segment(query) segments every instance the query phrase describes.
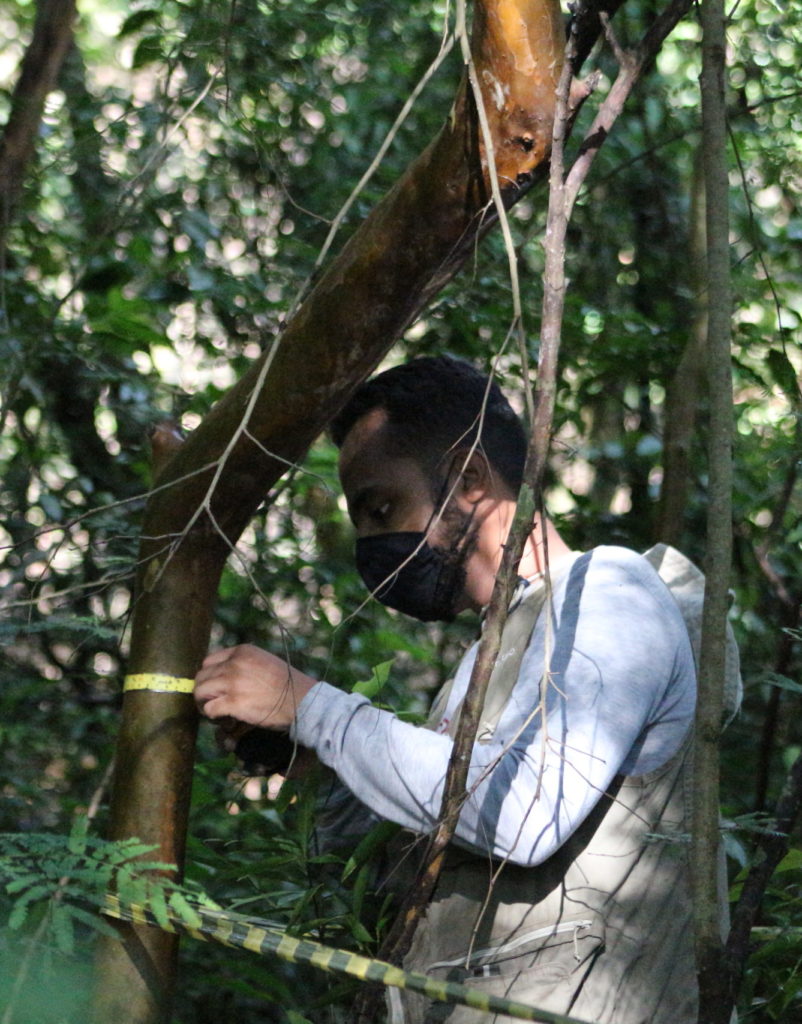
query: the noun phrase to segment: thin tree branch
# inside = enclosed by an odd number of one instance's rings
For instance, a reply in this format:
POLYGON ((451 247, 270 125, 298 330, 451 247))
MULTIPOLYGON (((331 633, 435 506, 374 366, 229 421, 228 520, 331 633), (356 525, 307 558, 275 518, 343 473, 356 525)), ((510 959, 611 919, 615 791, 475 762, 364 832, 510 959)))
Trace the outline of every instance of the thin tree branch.
POLYGON ((571 31, 574 37, 574 42, 572 64, 572 71, 574 75, 578 75, 580 69, 602 32, 602 17, 612 18, 617 10, 624 4, 626 0, 586 0, 577 4, 572 20, 571 31))
MULTIPOLYGON (((529 505, 522 494, 494 589, 473 671, 461 712, 456 736, 446 774, 437 826, 429 841, 422 865, 381 948, 380 957, 399 965, 409 949, 420 918, 429 901, 443 865, 444 856, 453 835, 466 794, 467 776, 487 684, 499 649, 506 612, 515 582, 517 568, 534 516, 534 501, 529 505)), ((481 89, 465 29, 465 10, 463 2, 459 7, 458 34, 466 61, 468 78, 477 111, 494 204, 502 225, 511 274, 515 306, 513 328, 520 331, 521 317, 516 258, 499 183, 502 171, 497 160, 489 115, 492 109, 481 89)), ((572 71, 559 55, 553 54, 552 59, 561 70, 554 112, 554 125, 562 118, 561 136, 568 120, 568 100, 572 71)), ((357 999, 352 1018, 356 1024, 369 1024, 375 1017, 377 992, 368 990, 357 999)), ((486 25, 482 24, 476 34, 480 45, 486 34, 486 25)), ((476 18, 485 18, 484 10, 477 9, 476 18)), ((525 136, 518 141, 530 141, 525 136)))
POLYGON ((578 156, 567 175, 566 194, 569 215, 580 189, 601 146, 608 136, 612 126, 620 115, 627 98, 668 35, 689 10, 694 0, 673 0, 654 20, 635 49, 625 52, 618 44, 610 28, 609 19, 603 12, 600 16, 600 22, 605 28, 605 33, 619 61, 619 71, 617 77, 585 136, 578 156))
POLYGON ((709 491, 708 496, 706 579, 695 728, 693 821, 691 859, 700 1024, 724 1024, 730 1017, 732 1003, 723 968, 719 890, 720 850, 719 817, 720 743, 726 658, 726 629, 732 546, 732 452, 731 299, 729 244, 729 195, 725 93, 726 42, 724 0, 702 0, 701 11, 703 31, 701 88, 703 133, 702 138, 706 205, 707 300, 708 316, 707 350, 710 411, 708 446, 709 491))
MULTIPOLYGON (((503 199, 497 168, 494 142, 485 101, 470 47, 470 40, 467 27, 466 0, 457 0, 457 34, 477 112, 489 173, 493 205, 498 218, 507 257, 513 308, 511 330, 516 334, 524 368, 527 364, 526 341, 516 251, 503 199)), ((526 406, 530 417, 532 412, 530 389, 527 382, 525 393, 526 406)))
MULTIPOLYGON (((783 307, 774 282, 774 277, 767 263, 762 249, 759 245, 760 232, 757 223, 752 195, 746 170, 744 166, 737 137, 733 131, 729 129, 728 134, 740 176, 743 195, 747 205, 749 227, 754 249, 757 253, 757 259, 770 290, 777 319, 777 326, 781 339, 784 333, 783 322, 783 307)), ((802 397, 802 387, 797 383, 796 395, 790 396, 799 401, 802 397)))
MULTIPOLYGON (((758 747, 757 764, 755 779, 754 809, 761 812, 765 809, 768 796, 770 771, 775 749, 779 742, 780 734, 780 711, 785 691, 778 686, 772 686, 766 706, 758 747)), ((779 623, 780 628, 773 672, 779 676, 787 675, 792 660, 795 643, 794 630, 798 629, 802 620, 802 601, 797 597, 791 599, 791 605, 781 604, 779 623)), ((789 712, 786 706, 785 720, 793 717, 793 707, 799 705, 798 697, 789 712)))
POLYGON ((697 421, 699 392, 704 380, 704 357, 707 328, 707 316, 704 271, 706 238, 704 204, 704 183, 702 179, 701 151, 698 147, 691 180, 689 250, 689 277, 693 299, 693 315, 689 325, 688 337, 676 368, 668 384, 666 395, 663 440, 663 471, 654 539, 677 547, 681 544, 691 476, 691 455, 697 421))

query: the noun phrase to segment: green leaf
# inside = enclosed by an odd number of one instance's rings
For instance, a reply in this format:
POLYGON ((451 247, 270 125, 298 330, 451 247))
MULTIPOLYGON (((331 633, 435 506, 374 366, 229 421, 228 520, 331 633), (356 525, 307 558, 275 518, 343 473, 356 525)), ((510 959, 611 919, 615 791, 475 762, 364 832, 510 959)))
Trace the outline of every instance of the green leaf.
POLYGON ((54 522, 61 522, 63 518, 63 509, 60 501, 53 495, 47 492, 43 492, 39 497, 39 503, 41 507, 48 519, 54 522))
POLYGON ((158 884, 154 884, 150 892, 148 903, 150 909, 161 927, 167 928, 169 921, 169 915, 164 888, 158 884))
POLYGON ((353 936, 357 942, 364 944, 369 944, 374 940, 370 933, 357 917, 351 920, 351 929, 353 936))
POLYGON ((776 873, 802 869, 802 849, 794 848, 789 850, 780 862, 775 870, 776 873))
POLYGON ((69 912, 73 918, 97 932, 112 938, 119 939, 119 932, 101 916, 85 910, 81 907, 74 904, 69 904, 69 912))
POLYGON ((13 930, 20 928, 26 919, 31 904, 51 899, 52 891, 50 886, 40 884, 32 886, 17 900, 9 917, 8 925, 13 930))
POLYGON ((160 36, 151 35, 141 39, 135 50, 132 61, 132 69, 138 69, 149 63, 162 60, 163 54, 160 36))
POLYGON ((135 12, 129 15, 125 20, 119 30, 118 37, 123 38, 137 31, 145 25, 151 22, 158 22, 160 18, 160 12, 155 9, 147 8, 135 12))
POLYGON ((344 882, 355 870, 374 857, 377 851, 388 843, 400 830, 400 826, 392 822, 383 821, 376 824, 363 838, 347 861, 342 873, 342 878, 344 882))
POLYGON ((364 864, 357 873, 352 892, 352 912, 357 919, 361 916, 362 912, 364 898, 368 888, 368 884, 373 874, 369 864, 364 864))
POLYGON ((8 927, 12 930, 17 930, 21 928, 27 918, 29 910, 29 904, 22 902, 18 902, 14 906, 8 920, 8 927))
POLYGON ((89 822, 86 815, 78 815, 75 819, 73 823, 68 841, 68 849, 75 854, 80 854, 84 853, 87 847, 87 841, 89 822))
POLYGON ((769 349, 766 358, 774 382, 781 388, 789 399, 796 404, 800 398, 800 386, 796 369, 784 351, 777 349, 769 349))
POLYGON ((173 891, 169 898, 169 905, 183 922, 191 928, 198 929, 201 927, 202 923, 201 919, 197 912, 179 891, 173 891))
POLYGON ((152 852, 157 848, 155 845, 142 843, 137 839, 130 839, 121 841, 117 843, 111 844, 104 850, 103 857, 113 864, 118 864, 141 857, 143 855, 152 852))
POLYGON ((379 664, 373 667, 373 673, 371 678, 367 680, 358 682, 352 686, 351 692, 360 694, 372 699, 376 697, 388 680, 393 663, 393 658, 379 664))
POLYGON ((722 834, 722 842, 726 855, 736 861, 741 868, 747 867, 748 863, 748 855, 744 844, 732 833, 725 830, 722 834))
POLYGON ((771 672, 764 675, 763 679, 771 685, 781 689, 796 693, 802 693, 802 684, 783 675, 771 672))
POLYGON ((215 287, 216 279, 212 273, 203 267, 189 266, 187 277, 190 289, 192 292, 210 292, 215 287))
POLYGON ((51 919, 51 926, 53 938, 59 951, 67 955, 73 954, 75 941, 72 912, 73 908, 62 903, 54 904, 51 919))
POLYGON ((32 881, 41 876, 25 872, 27 873, 24 876, 6 884, 5 891, 11 895, 21 892, 30 887, 32 881))

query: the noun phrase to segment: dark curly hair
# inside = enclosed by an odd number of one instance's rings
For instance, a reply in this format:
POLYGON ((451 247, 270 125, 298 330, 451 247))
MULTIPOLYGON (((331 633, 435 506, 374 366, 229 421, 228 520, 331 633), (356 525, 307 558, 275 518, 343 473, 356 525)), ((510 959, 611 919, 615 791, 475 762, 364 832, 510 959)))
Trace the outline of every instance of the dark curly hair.
POLYGON ((339 448, 356 422, 374 409, 381 408, 388 414, 386 446, 393 455, 415 458, 422 466, 435 487, 443 473, 444 459, 452 449, 468 447, 479 437, 479 448, 513 494, 517 495, 522 479, 527 443, 522 425, 500 388, 468 363, 448 356, 420 357, 381 373, 361 385, 331 422, 330 432, 334 442, 339 448))

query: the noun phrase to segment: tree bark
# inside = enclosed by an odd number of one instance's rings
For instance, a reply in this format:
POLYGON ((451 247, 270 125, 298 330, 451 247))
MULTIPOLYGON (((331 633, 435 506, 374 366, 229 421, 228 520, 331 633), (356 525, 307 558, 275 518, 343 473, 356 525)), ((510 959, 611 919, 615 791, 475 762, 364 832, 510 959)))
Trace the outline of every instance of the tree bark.
MULTIPOLYGON (((150 686, 157 675, 179 691, 128 690, 124 696, 111 815, 111 838, 135 835, 157 846, 159 859, 182 865, 197 718, 188 686, 205 653, 219 577, 229 550, 275 480, 300 458, 331 417, 425 304, 455 273, 494 218, 490 203, 489 173, 471 94, 464 79, 447 124, 344 247, 281 335, 167 464, 147 505, 143 525, 128 671, 150 686)), ((503 201, 510 205, 523 194, 548 154, 563 30, 558 0, 486 0, 477 6, 472 48, 491 126, 503 201)), ((146 1024, 168 1018, 177 940, 167 933, 135 926, 120 926, 124 945, 102 940, 96 970, 95 1021, 146 1024)))
POLYGON ((704 373, 704 355, 707 330, 707 317, 704 267, 706 242, 703 174, 701 160, 697 159, 694 166, 691 203, 690 257, 694 312, 690 333, 675 372, 667 388, 663 440, 663 475, 654 540, 677 546, 681 545, 690 479, 690 455, 696 428, 699 395, 704 373))
POLYGON ((695 736, 695 774, 692 841, 692 863, 697 969, 700 991, 699 1024, 727 1024, 732 1006, 725 975, 718 891, 719 855, 719 764, 725 666, 726 627, 732 546, 732 440, 731 317, 726 116, 724 79, 726 63, 725 15, 723 0, 704 0, 702 7, 702 138, 706 205, 708 330, 707 348, 710 413, 708 449, 709 478, 706 575, 695 736))
POLYGON ((12 96, 11 111, 0 142, 0 253, 5 253, 5 241, 9 225, 26 178, 28 166, 34 154, 37 137, 46 98, 55 86, 65 57, 73 39, 73 25, 76 13, 74 0, 38 0, 33 34, 24 56, 19 77, 12 96))

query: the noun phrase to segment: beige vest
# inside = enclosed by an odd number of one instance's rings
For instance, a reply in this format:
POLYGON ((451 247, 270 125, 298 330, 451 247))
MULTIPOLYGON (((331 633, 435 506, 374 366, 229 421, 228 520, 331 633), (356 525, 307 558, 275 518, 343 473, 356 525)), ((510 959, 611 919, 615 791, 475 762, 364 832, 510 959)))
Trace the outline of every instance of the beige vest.
MULTIPOLYGON (((688 853, 689 849, 692 739, 690 734, 677 754, 658 770, 640 777, 618 777, 574 835, 549 860, 534 869, 505 864, 452 848, 427 913, 403 966, 558 1012, 599 1024, 695 1024, 697 989, 694 960, 688 853)), ((512 1018, 483 1014, 469 1008, 430 1003, 416 994, 395 993, 390 1004, 391 1024, 484 1024, 512 1022, 512 1018)), ((497 660, 504 668, 493 673, 482 722, 485 735, 491 733, 517 677, 520 658, 513 656, 497 660)), ((544 601, 529 597, 529 627, 516 615, 504 635, 501 654, 519 651, 522 636, 530 631, 544 601)), ((444 702, 436 701, 434 718, 444 702)))
MULTIPOLYGON (((497 862, 452 849, 427 915, 418 930, 405 966, 529 1003, 534 1006, 601 1024, 694 1024, 696 1017, 696 993, 686 832, 689 819, 690 741, 666 766, 644 777, 619 779, 569 841, 545 863, 533 869, 506 864, 491 884, 497 862)), ((428 1004, 417 996, 405 994, 404 1022, 475 1024, 513 1020, 441 1004, 428 1004)))

